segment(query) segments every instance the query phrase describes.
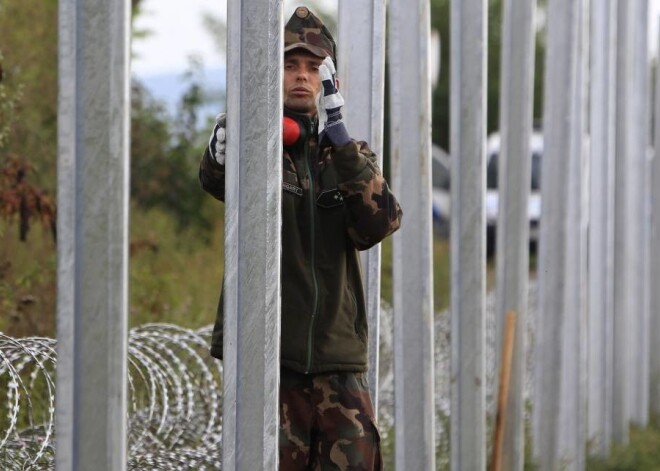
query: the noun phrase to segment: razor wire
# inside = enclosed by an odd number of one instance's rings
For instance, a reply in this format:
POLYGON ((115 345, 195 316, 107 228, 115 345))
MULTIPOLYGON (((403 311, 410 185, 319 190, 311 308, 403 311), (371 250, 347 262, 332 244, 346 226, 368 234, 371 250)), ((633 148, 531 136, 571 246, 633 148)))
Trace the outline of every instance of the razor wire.
MULTIPOLYGON (((222 429, 222 365, 208 356, 208 342, 211 332, 210 327, 192 330, 169 324, 147 324, 131 330, 129 337, 128 373, 129 397, 128 424, 128 470, 203 470, 220 469, 222 429)), ((15 339, 0 333, 0 466, 3 470, 54 469, 56 440, 55 429, 55 398, 56 340, 46 338, 27 338, 15 339)))

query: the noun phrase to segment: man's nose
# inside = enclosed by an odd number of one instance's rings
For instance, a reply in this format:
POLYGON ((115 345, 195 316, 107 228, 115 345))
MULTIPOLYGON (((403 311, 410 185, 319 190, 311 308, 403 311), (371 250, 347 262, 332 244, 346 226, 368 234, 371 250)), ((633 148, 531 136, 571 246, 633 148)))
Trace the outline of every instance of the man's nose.
POLYGON ((299 80, 308 80, 309 78, 310 71, 308 68, 302 67, 298 69, 298 74, 297 76, 299 80))

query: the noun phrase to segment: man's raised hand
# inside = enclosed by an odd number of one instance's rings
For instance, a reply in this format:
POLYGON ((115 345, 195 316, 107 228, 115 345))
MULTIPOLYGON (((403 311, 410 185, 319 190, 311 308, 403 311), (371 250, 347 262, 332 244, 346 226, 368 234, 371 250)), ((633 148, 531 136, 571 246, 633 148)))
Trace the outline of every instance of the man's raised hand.
POLYGON ((209 142, 209 153, 218 164, 224 165, 225 161, 226 145, 226 113, 221 113, 216 118, 216 124, 210 137, 209 142))
POLYGON ((322 89, 317 99, 317 109, 319 120, 319 140, 322 140, 324 135, 327 135, 333 145, 340 146, 347 144, 350 140, 348 133, 342 119, 341 108, 344 104, 344 100, 336 86, 336 70, 332 59, 328 55, 319 67, 319 73, 322 84, 322 89))

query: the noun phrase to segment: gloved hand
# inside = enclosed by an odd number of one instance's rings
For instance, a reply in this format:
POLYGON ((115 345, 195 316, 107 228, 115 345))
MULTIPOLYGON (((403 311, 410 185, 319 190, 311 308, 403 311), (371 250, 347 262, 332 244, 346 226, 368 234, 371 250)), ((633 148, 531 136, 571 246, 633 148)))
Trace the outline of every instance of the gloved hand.
POLYGON ((224 165, 225 161, 226 145, 226 134, 225 130, 226 126, 226 113, 221 113, 216 118, 216 123, 209 141, 209 152, 213 159, 220 165, 224 165))
POLYGON ((319 142, 323 139, 325 133, 333 145, 341 146, 346 144, 351 141, 342 119, 341 108, 344 104, 344 99, 337 89, 335 76, 336 72, 332 59, 328 55, 319 67, 319 73, 323 87, 320 93, 317 97, 316 103, 319 120, 319 142))

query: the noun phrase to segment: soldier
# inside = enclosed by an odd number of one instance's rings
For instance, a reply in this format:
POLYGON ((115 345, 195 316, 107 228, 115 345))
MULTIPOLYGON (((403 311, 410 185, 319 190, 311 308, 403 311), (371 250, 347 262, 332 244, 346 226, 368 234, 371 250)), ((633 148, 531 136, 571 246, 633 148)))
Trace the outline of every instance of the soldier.
MULTIPOLYGON (((379 435, 365 374, 368 367, 366 311, 358 251, 368 249, 399 228, 402 212, 376 164, 376 157, 365 142, 358 142, 350 138, 341 116, 343 101, 335 79, 336 45, 329 31, 317 17, 305 7, 299 7, 285 26, 283 94, 284 116, 281 288, 281 374, 280 397, 280 470, 382 470, 379 435)), ((224 201, 225 117, 223 113, 218 119, 200 166, 200 180, 204 190, 224 201)), ((221 295, 210 354, 222 359, 223 323, 222 316, 223 300, 221 295)))

